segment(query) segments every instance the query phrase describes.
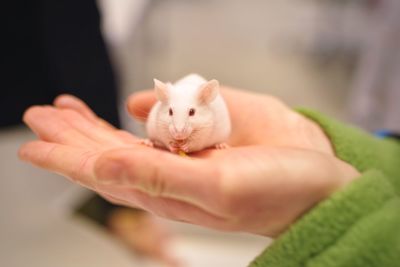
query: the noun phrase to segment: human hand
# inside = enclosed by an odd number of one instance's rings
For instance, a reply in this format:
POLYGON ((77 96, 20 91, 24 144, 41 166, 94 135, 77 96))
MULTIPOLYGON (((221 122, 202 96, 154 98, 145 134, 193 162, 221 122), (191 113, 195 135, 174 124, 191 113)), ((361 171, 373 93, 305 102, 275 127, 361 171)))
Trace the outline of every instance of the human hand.
MULTIPOLYGON (((20 157, 40 167, 57 172, 101 194, 113 202, 141 208, 170 219, 189 222, 217 229, 244 231, 271 236, 275 236, 283 231, 301 215, 319 202, 358 176, 358 172, 351 166, 335 157, 329 141, 319 126, 288 108, 278 100, 269 96, 252 94, 226 88, 222 91, 232 118, 232 134, 228 142, 232 147, 224 150, 209 149, 191 155, 191 158, 183 158, 168 152, 142 146, 137 137, 111 127, 100 120, 81 102, 66 95, 55 100, 55 107, 32 107, 25 113, 24 120, 41 140, 26 144, 20 148, 20 157)), ((128 102, 128 108, 133 115, 144 119, 155 100, 153 93, 149 91, 133 95, 128 102)))

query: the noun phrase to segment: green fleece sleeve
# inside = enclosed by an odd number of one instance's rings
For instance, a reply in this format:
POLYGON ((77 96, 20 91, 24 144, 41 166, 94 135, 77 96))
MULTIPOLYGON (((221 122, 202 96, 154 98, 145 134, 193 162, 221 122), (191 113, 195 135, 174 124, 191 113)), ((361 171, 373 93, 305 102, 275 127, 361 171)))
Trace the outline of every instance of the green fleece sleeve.
POLYGON ((362 176, 354 181, 343 189, 320 203, 296 222, 269 247, 251 263, 251 267, 296 267, 300 266, 317 267, 400 267, 400 144, 394 140, 387 140, 378 139, 358 129, 344 125, 313 111, 305 110, 298 111, 316 122, 323 128, 333 144, 337 157, 351 164, 361 172, 362 176))

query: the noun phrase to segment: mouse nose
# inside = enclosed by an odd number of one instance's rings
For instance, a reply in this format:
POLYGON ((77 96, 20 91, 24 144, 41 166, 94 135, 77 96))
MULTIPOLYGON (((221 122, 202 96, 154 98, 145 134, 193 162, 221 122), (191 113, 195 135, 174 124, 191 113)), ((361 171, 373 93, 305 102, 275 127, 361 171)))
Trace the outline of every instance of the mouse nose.
POLYGON ((174 127, 174 131, 173 134, 174 138, 178 139, 182 138, 183 140, 186 136, 186 128, 184 127, 174 127))
POLYGON ((175 127, 175 129, 176 133, 181 134, 183 134, 185 132, 186 128, 187 127, 182 126, 180 127, 175 127))
POLYGON ((191 127, 187 127, 186 125, 180 126, 182 125, 175 126, 177 125, 173 125, 173 126, 169 128, 171 135, 176 139, 184 139, 188 137, 190 135, 191 131, 191 127))
POLYGON ((177 134, 183 134, 185 131, 187 127, 186 128, 186 123, 181 122, 177 121, 174 121, 173 124, 173 132, 175 132, 177 134))

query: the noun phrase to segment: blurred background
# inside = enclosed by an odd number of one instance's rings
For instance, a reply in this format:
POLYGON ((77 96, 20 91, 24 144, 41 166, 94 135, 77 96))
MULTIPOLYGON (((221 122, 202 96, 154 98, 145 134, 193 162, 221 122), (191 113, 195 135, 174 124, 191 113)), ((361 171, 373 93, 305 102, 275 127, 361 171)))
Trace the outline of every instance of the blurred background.
POLYGON ((139 134, 143 133, 143 126, 133 121, 125 111, 124 101, 132 92, 152 87, 153 78, 172 82, 189 73, 198 73, 209 79, 218 79, 222 84, 277 96, 293 107, 302 106, 313 108, 371 131, 384 129, 400 132, 400 1, 396 0, 268 0, 241 1, 237 0, 138 0, 58 1, 43 0, 34 2, 5 4, 3 22, 5 40, 2 48, 3 80, 0 114, 0 266, 16 267, 25 266, 166 266, 166 262, 148 252, 157 244, 157 237, 167 232, 173 237, 168 243, 168 251, 187 266, 245 266, 272 241, 268 238, 236 233, 221 233, 194 226, 157 219, 138 211, 127 211, 108 204, 81 188, 54 174, 50 174, 18 161, 16 154, 19 145, 35 137, 21 123, 22 112, 30 105, 50 103, 55 96, 61 93, 71 93, 84 99, 98 114, 117 126, 139 134), (124 236, 132 236, 132 240, 124 240, 124 236))

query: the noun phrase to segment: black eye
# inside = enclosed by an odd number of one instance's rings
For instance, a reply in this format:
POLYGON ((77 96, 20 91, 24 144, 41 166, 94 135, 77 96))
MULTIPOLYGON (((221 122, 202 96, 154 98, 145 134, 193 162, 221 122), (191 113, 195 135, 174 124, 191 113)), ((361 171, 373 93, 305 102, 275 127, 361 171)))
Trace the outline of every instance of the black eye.
POLYGON ((191 108, 189 111, 189 116, 194 116, 195 114, 195 109, 191 108))
POLYGON ((169 108, 169 116, 172 116, 173 114, 172 108, 169 108))

